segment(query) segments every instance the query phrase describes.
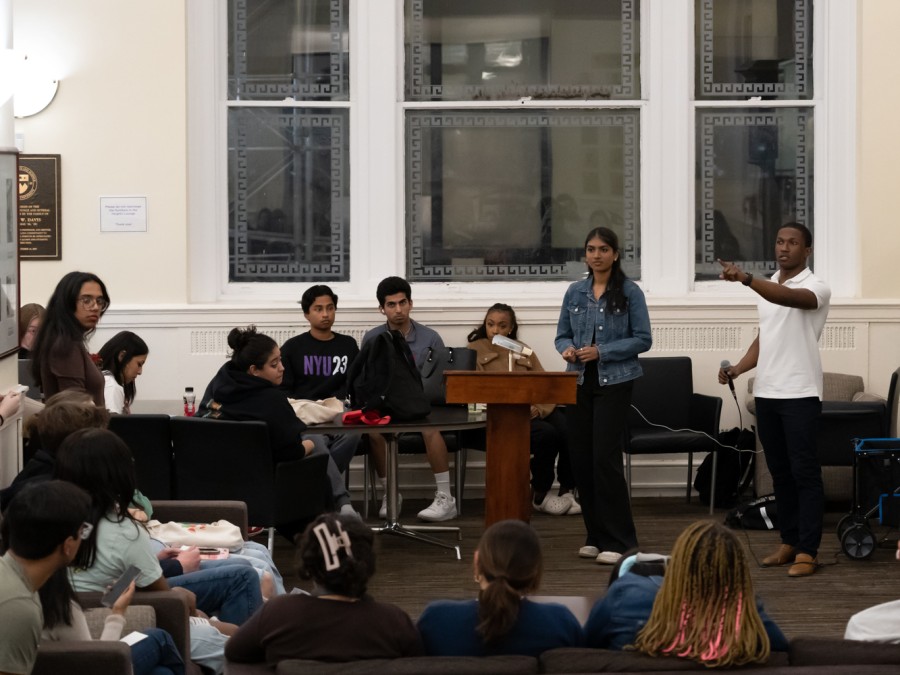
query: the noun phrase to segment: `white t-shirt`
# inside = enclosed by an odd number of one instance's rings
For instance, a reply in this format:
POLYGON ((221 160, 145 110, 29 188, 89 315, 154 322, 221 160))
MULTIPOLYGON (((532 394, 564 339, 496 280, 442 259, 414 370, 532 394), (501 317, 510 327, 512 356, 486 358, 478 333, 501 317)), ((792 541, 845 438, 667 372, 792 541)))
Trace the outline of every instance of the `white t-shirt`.
POLYGON ((900 601, 894 601, 873 606, 861 611, 851 617, 846 627, 844 639, 851 640, 884 642, 891 643, 900 643, 900 601))
POLYGON ((112 413, 123 414, 125 403, 125 395, 123 387, 117 382, 112 374, 108 371, 103 371, 105 382, 105 388, 104 392, 106 409, 112 413))
MULTIPOLYGON (((759 322, 759 352, 756 377, 753 388, 753 395, 760 398, 783 399, 814 397, 823 398, 823 375, 818 343, 828 314, 831 292, 828 286, 807 268, 796 276, 784 282, 784 287, 808 289, 816 295, 818 301, 816 309, 807 310, 777 305, 760 297, 758 304, 759 322)), ((780 271, 772 276, 771 281, 778 282, 780 271)))

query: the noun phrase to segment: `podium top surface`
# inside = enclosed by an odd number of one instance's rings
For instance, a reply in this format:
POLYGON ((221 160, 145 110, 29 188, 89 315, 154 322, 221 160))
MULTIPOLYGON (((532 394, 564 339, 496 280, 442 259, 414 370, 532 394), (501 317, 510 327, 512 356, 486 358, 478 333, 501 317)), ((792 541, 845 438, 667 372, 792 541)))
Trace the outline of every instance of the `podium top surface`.
POLYGON ((577 372, 491 372, 469 371, 446 371, 446 399, 448 403, 481 403, 526 404, 544 403, 563 404, 576 402, 577 388, 577 372))

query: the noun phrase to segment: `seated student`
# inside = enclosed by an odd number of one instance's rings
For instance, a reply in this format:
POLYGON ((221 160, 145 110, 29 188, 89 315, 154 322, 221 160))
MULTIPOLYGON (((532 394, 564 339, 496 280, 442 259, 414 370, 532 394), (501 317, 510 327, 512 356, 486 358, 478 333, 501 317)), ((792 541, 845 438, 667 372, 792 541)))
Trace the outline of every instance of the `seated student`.
POLYGON ((53 395, 48 399, 44 408, 34 419, 34 424, 37 434, 33 441, 40 447, 9 486, 0 491, 0 510, 4 511, 12 499, 26 484, 50 480, 54 472, 56 452, 63 441, 73 431, 83 428, 105 428, 108 423, 109 415, 105 409, 96 405, 88 393, 78 390, 66 390, 53 395))
MULTIPOLYGON (((554 515, 579 515, 582 510, 574 495, 575 482, 569 458, 564 414, 553 404, 536 404, 531 406, 530 440, 533 504, 535 510, 554 515), (557 495, 550 494, 557 454, 559 458, 556 472, 560 487, 557 495)), ((482 323, 468 335, 469 348, 477 352, 477 370, 491 372, 509 370, 508 350, 492 343, 494 336, 499 335, 518 340, 518 327, 515 312, 511 306, 501 303, 495 303, 488 310, 482 323)), ((536 353, 529 356, 515 359, 513 369, 517 371, 544 372, 543 367, 536 353)))
POLYGON ((677 656, 693 660, 710 667, 724 667, 767 662, 770 650, 786 651, 789 643, 776 624, 766 616, 754 594, 748 565, 741 544, 727 528, 712 521, 700 521, 688 526, 677 539, 663 578, 657 575, 645 576, 628 571, 630 556, 621 564, 624 569, 612 583, 606 596, 595 605, 584 628, 588 646, 619 649, 632 645, 639 651, 653 656, 677 656))
MULTIPOLYGON (((849 620, 845 630, 844 639, 851 640, 880 642, 896 644, 900 642, 900 600, 896 600, 879 604, 863 610, 853 615, 849 620)), ((897 560, 900 560, 900 542, 898 542, 897 560)))
MULTIPOLYGON (((72 589, 65 569, 59 569, 39 591, 44 618, 44 627, 42 639, 49 641, 92 641, 86 617, 75 593, 72 589)), ((140 629, 145 638, 131 645, 133 675, 184 675, 184 663, 171 636, 163 629, 149 627, 140 629)), ((100 641, 116 641, 120 639, 126 622, 125 612, 130 604, 135 591, 134 581, 116 601, 105 619, 100 641)))
POLYGON ((220 673, 223 668, 225 634, 244 621, 262 604, 259 577, 252 567, 233 565, 187 573, 168 579, 163 575, 159 560, 151 548, 149 535, 143 524, 135 520, 127 507, 135 492, 133 459, 128 448, 116 434, 104 429, 82 429, 70 435, 59 448, 56 461, 56 475, 85 489, 92 498, 91 514, 88 522, 95 527, 80 550, 70 573, 71 582, 76 591, 103 591, 133 564, 141 570, 136 582, 138 590, 166 590, 177 587, 189 591, 199 610, 219 618, 203 625, 191 620, 191 659, 220 673))
POLYGON ((205 391, 200 406, 200 416, 236 420, 262 420, 268 424, 274 461, 287 461, 313 454, 328 454, 327 473, 335 504, 342 514, 355 515, 343 476, 329 453, 323 435, 305 436, 307 427, 297 416, 287 400, 286 394, 278 388, 282 382, 284 371, 279 347, 271 337, 257 332, 255 325, 245 329, 233 328, 228 335, 228 345, 233 350, 229 361, 221 367, 205 391))
POLYGON ((73 560, 80 546, 90 512, 90 498, 84 491, 69 483, 50 481, 27 486, 10 503, 4 516, 2 538, 5 551, 0 561, 0 672, 12 674, 30 673, 35 662, 43 621, 38 591, 57 570, 63 569, 73 560))
POLYGON ((314 580, 315 589, 312 595, 296 594, 281 596, 268 602, 237 631, 226 645, 225 654, 229 660, 239 662, 265 662, 272 666, 285 659, 307 659, 336 662, 421 655, 422 647, 418 633, 409 617, 396 606, 375 601, 366 594, 367 583, 376 570, 372 531, 354 517, 330 513, 320 516, 308 526, 299 545, 300 576, 314 580))
POLYGON ((105 343, 98 352, 101 361, 100 365, 105 381, 105 389, 104 394, 106 407, 111 413, 122 414, 130 414, 131 406, 136 394, 136 378, 142 374, 142 369, 148 357, 149 350, 144 340, 131 331, 121 331, 105 343))
POLYGON ((506 520, 494 524, 484 532, 474 556, 475 581, 480 588, 477 600, 432 602, 426 607, 417 624, 428 655, 473 656, 512 654, 537 656, 547 650, 559 647, 581 646, 583 639, 582 628, 570 610, 562 605, 532 602, 525 595, 538 589, 542 573, 542 552, 538 536, 528 524, 515 520, 506 520))

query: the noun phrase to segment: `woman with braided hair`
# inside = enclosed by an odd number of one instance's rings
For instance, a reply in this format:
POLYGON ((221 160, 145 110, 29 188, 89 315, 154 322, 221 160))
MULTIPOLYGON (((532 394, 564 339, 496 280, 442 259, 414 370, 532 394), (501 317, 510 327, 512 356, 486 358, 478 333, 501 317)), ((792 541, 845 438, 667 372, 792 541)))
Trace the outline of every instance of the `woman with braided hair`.
MULTIPOLYGON (((787 651, 787 640, 776 624, 766 616, 760 602, 755 598, 747 560, 739 541, 726 527, 712 521, 699 521, 687 527, 677 539, 663 578, 651 577, 660 581, 633 587, 627 598, 632 607, 642 604, 653 608, 633 643, 637 650, 653 656, 674 656, 693 660, 710 667, 725 667, 767 662, 771 651, 787 651)), ((600 610, 600 604, 612 602, 615 587, 634 575, 626 573, 621 575, 594 609, 585 628, 590 646, 600 646, 604 643, 599 637, 604 630, 602 617, 613 613, 600 610)), ((634 621, 634 631, 638 630, 642 622, 634 621)))
POLYGON ((494 524, 484 532, 474 556, 475 581, 479 586, 478 600, 433 602, 426 607, 418 622, 427 655, 476 656, 510 654, 536 656, 552 648, 582 645, 583 637, 581 626, 568 608, 558 604, 532 602, 524 596, 538 588, 543 570, 541 546, 537 535, 528 524, 515 520, 505 520, 494 524))

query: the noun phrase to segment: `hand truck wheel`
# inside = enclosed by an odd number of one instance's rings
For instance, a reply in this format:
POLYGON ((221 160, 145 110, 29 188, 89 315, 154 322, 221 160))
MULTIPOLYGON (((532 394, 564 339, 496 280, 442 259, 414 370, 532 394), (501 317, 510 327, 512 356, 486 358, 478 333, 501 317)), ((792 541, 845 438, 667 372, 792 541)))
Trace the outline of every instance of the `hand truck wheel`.
POLYGON ((873 553, 876 546, 875 537, 867 525, 857 523, 850 526, 844 533, 841 538, 841 544, 843 552, 849 557, 855 559, 865 559, 870 557, 873 553))

